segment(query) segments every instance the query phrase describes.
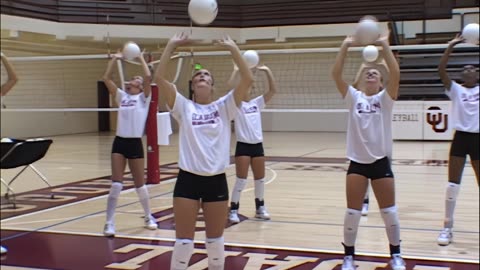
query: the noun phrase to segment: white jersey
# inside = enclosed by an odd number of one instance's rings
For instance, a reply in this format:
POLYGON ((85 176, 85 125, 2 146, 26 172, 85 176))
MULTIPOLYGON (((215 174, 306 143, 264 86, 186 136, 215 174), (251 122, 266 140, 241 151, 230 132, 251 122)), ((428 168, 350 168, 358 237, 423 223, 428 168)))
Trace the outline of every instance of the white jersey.
POLYGON ((261 117, 261 110, 265 108, 265 101, 263 95, 255 98, 247 102, 242 102, 241 107, 237 109, 238 113, 234 121, 235 123, 235 132, 237 141, 245 143, 254 144, 259 143, 263 141, 263 137, 261 117))
POLYGON ((151 94, 149 97, 145 97, 145 94, 142 92, 136 95, 131 95, 120 89, 117 89, 116 100, 119 106, 119 109, 117 117, 117 128, 116 135, 120 137, 127 138, 140 138, 144 135, 146 122, 147 117, 151 98, 151 94))
POLYGON ((472 88, 467 88, 453 81, 451 83, 451 89, 446 91, 446 95, 451 99, 452 103, 452 113, 454 124, 454 129, 460 131, 474 133, 479 133, 479 87, 478 85, 472 88))
POLYGON ((392 113, 394 101, 385 89, 372 96, 367 96, 362 92, 349 85, 348 91, 345 97, 349 112, 347 135, 347 157, 353 161, 364 164, 370 164, 381 158, 387 157, 391 158, 393 141, 392 136, 392 113))
POLYGON ((177 92, 174 106, 171 112, 172 116, 176 119, 179 124, 179 166, 182 170, 190 172, 197 175, 208 176, 224 173, 230 162, 230 144, 231 132, 230 121, 234 119, 237 109, 233 95, 229 95, 206 105, 199 104, 187 99, 182 95, 177 92))

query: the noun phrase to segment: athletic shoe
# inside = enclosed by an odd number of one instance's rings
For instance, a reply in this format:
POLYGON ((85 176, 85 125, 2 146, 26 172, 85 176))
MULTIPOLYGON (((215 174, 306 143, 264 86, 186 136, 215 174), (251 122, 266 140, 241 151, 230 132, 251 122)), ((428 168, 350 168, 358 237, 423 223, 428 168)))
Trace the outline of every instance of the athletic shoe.
POLYGON ((229 218, 228 218, 230 222, 230 223, 235 224, 239 223, 240 221, 239 217, 238 216, 238 210, 230 210, 229 213, 229 218))
POLYGON ((157 223, 154 217, 150 215, 146 217, 145 216, 144 222, 145 220, 145 228, 152 230, 156 230, 158 227, 157 223))
POLYGON ((0 246, 0 253, 1 255, 6 254, 8 250, 6 248, 2 246, 0 246))
POLYGON ((343 261, 342 268, 340 269, 345 270, 355 270, 356 268, 354 262, 353 256, 349 255, 351 256, 345 256, 343 261))
POLYGON ((255 218, 266 220, 270 220, 270 216, 267 211, 265 206, 260 206, 256 211, 255 218))
POLYGON ((405 270, 406 268, 406 264, 404 260, 402 258, 400 254, 392 254, 392 258, 390 261, 390 265, 393 270, 405 270))
POLYGON ((437 239, 437 241, 438 245, 445 246, 449 245, 452 241, 453 235, 452 228, 444 228, 440 233, 437 239))
POLYGON ((366 216, 368 215, 369 205, 368 203, 364 203, 362 207, 361 214, 362 216, 366 216))
POLYGON ((115 234, 115 227, 114 223, 106 223, 104 227, 104 231, 103 232, 104 236, 109 237, 113 237, 115 234))

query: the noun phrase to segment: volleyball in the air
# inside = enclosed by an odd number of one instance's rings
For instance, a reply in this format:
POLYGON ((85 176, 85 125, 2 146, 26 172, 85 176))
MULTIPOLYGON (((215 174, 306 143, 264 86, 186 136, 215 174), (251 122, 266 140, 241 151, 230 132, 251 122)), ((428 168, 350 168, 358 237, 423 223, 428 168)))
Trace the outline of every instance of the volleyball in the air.
POLYGON ((202 25, 207 25, 213 22, 217 16, 218 10, 218 6, 216 0, 190 0, 188 7, 188 13, 191 19, 195 24, 202 25))
POLYGON ((248 50, 243 53, 243 57, 246 62, 248 67, 251 68, 256 67, 259 63, 259 57, 258 53, 254 50, 248 50))
POLYGON ((122 51, 123 57, 129 60, 135 59, 141 55, 141 51, 139 46, 136 43, 132 42, 127 42, 124 46, 122 51))
POLYGON ((379 52, 376 46, 370 45, 369 45, 365 47, 362 52, 363 57, 366 62, 373 62, 378 58, 379 52))
POLYGON ((356 27, 355 32, 355 39, 362 45, 368 45, 373 43, 379 38, 380 34, 380 29, 378 23, 374 17, 368 16, 360 20, 356 27))
POLYGON ((472 23, 467 25, 463 28, 462 35, 463 37, 467 43, 476 44, 478 44, 479 40, 479 24, 475 23, 472 23))

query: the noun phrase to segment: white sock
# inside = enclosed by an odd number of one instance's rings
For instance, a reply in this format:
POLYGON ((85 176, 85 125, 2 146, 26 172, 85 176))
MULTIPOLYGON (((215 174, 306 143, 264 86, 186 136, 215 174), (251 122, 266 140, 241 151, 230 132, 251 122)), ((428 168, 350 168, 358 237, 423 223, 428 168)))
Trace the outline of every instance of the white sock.
POLYGON ((344 241, 343 243, 347 246, 351 247, 354 246, 356 241, 359 223, 361 218, 361 211, 353 209, 347 209, 345 214, 344 223, 344 241))
POLYGON ((232 195, 231 202, 235 203, 239 203, 241 194, 247 183, 247 179, 237 178, 235 184, 232 190, 232 195))
POLYGON ((139 198, 139 200, 142 206, 145 213, 145 217, 149 217, 151 215, 149 201, 149 195, 148 190, 146 187, 146 185, 144 185, 136 189, 136 192, 139 198))
POLYGON ((261 200, 259 201, 263 201, 264 200, 265 178, 261 178, 263 179, 254 180, 254 186, 255 198, 261 200))
POLYGON ((106 223, 114 223, 114 217, 115 209, 117 205, 118 198, 123 188, 123 184, 120 182, 112 182, 112 183, 109 194, 107 200, 106 223))
POLYGON ((395 206, 391 206, 393 207, 385 208, 381 209, 381 215, 385 225, 387 236, 389 240, 389 243, 394 246, 399 246, 400 244, 400 230, 398 214, 397 207, 395 206))
POLYGON ((207 251, 208 257, 208 269, 211 270, 224 270, 225 255, 224 248, 224 237, 220 237, 218 238, 207 238, 205 243, 207 251))
POLYGON ((449 182, 447 185, 446 193, 445 214, 445 219, 444 224, 445 228, 453 228, 454 216, 454 212, 458 195, 460 189, 460 185, 455 183, 449 182))
POLYGON ((188 266, 189 262, 194 250, 194 245, 192 240, 190 239, 177 239, 175 243, 173 252, 172 254, 170 270, 186 270, 188 266))

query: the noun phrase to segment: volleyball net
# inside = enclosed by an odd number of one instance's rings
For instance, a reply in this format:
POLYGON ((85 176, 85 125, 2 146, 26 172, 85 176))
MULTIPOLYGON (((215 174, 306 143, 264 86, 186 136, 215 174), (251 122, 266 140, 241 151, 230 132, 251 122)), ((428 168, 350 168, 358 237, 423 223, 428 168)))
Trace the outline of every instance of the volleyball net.
MULTIPOLYGON (((9 136, 13 137, 42 136, 98 132, 101 119, 100 113, 108 114, 111 130, 115 130, 116 106, 112 100, 108 100, 109 104, 100 106, 98 84, 104 74, 108 61, 108 54, 99 55, 41 56, 9 57, 20 79, 19 82, 3 101, 6 107, 2 109, 2 137, 9 136)), ((330 74, 339 48, 310 49, 257 50, 260 56, 260 64, 265 64, 272 70, 277 86, 277 92, 267 106, 264 122, 264 129, 275 131, 313 131, 312 126, 330 126, 330 129, 320 131, 339 131, 344 129, 346 113, 345 103, 338 92, 330 74), (287 128, 283 127, 279 128, 274 124, 277 115, 282 115, 282 121, 294 123, 287 128), (310 127, 296 125, 300 118, 308 122, 311 117, 310 127)), ((195 69, 200 66, 207 69, 213 74, 215 80, 214 99, 224 95, 231 89, 225 88, 233 70, 233 63, 229 51, 204 51, 202 52, 181 52, 174 56, 169 64, 167 79, 175 82, 179 91, 185 96, 189 96, 189 81, 195 69)), ((436 70, 438 60, 446 45, 406 45, 392 47, 400 56, 400 60, 410 58, 413 50, 419 57, 414 59, 409 68, 416 73, 419 69, 414 65, 423 66, 423 73, 430 80, 429 87, 441 88, 436 70), (436 50, 434 55, 431 50, 436 50)), ((349 83, 353 83, 362 63, 362 47, 354 47, 349 51, 344 68, 343 77, 349 83)), ((113 72, 113 79, 119 87, 135 75, 141 75, 142 71, 139 65, 120 61, 116 72, 113 72)), ((420 117, 425 118, 427 107, 418 105, 412 106, 395 106, 400 117, 413 119, 420 117), (407 113, 417 113, 422 116, 404 115, 407 113)), ((266 93, 269 87, 265 72, 256 70, 254 74, 255 80, 251 93, 252 97, 266 93)), ((166 111, 165 100, 159 95, 158 104, 153 110, 166 111)), ((458 58, 460 64, 465 59, 474 59, 470 53, 466 52, 458 58)), ((2 64, 2 84, 8 77, 2 64)), ((149 119, 149 125, 155 125, 156 119, 149 119)), ((457 67, 452 67, 451 71, 455 73, 457 67)), ((154 132, 159 132, 155 127, 154 132)))

